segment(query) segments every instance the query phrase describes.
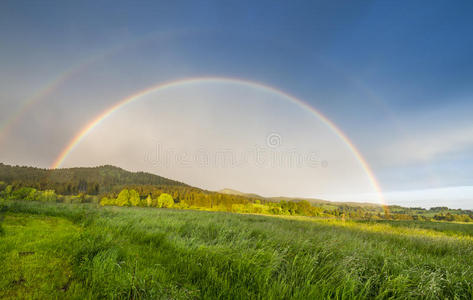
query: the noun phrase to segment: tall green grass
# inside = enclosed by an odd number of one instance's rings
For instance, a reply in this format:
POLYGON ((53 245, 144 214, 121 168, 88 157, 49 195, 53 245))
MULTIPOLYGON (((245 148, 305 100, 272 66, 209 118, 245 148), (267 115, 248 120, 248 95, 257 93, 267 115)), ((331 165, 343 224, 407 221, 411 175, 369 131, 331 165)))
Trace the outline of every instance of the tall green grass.
POLYGON ((400 227, 415 228, 431 230, 454 236, 461 235, 473 237, 473 224, 469 223, 450 222, 440 221, 402 221, 382 220, 377 221, 361 221, 359 222, 369 223, 388 224, 394 227, 400 227))
POLYGON ((323 298, 356 299, 376 298, 381 299, 471 299, 473 295, 473 241, 460 235, 444 234, 456 229, 447 224, 445 232, 436 227, 419 230, 418 225, 405 223, 400 231, 398 223, 368 224, 353 222, 304 220, 224 213, 161 209, 107 207, 102 208, 91 205, 45 204, 21 202, 10 202, 4 224, 5 235, 0 238, 0 258, 5 270, 16 270, 14 274, 3 275, 0 284, 0 297, 49 298, 85 298, 240 299, 312 299, 323 298), (52 263, 59 271, 48 278, 52 263), (37 279, 24 277, 33 270, 37 274, 37 279), (38 277, 52 284, 39 284, 38 277), (35 253, 21 256, 21 252, 35 253), (36 289, 27 289, 28 284, 36 289))

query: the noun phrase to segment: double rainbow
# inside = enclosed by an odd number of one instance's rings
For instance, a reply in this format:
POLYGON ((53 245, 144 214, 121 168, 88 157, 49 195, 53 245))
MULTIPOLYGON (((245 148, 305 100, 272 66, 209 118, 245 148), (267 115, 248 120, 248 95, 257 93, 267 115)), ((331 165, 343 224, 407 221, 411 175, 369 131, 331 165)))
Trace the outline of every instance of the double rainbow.
POLYGON ((53 169, 59 168, 67 157, 74 149, 91 131, 108 117, 116 111, 135 101, 151 93, 162 91, 171 88, 190 84, 207 83, 230 83, 243 85, 277 95, 281 96, 304 109, 312 114, 322 121, 351 151, 367 175, 372 186, 377 193, 380 203, 385 204, 384 198, 379 184, 370 167, 359 151, 342 131, 329 119, 307 103, 276 88, 256 82, 239 79, 220 77, 200 77, 194 78, 182 79, 158 84, 145 89, 138 92, 119 101, 111 107, 107 109, 86 125, 67 145, 61 152, 50 167, 53 169))

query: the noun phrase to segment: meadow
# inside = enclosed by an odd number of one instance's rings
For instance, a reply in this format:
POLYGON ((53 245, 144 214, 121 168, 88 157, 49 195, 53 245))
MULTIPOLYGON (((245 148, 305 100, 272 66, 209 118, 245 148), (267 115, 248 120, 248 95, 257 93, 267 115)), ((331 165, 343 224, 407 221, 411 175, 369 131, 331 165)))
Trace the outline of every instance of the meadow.
POLYGON ((473 299, 473 224, 415 221, 360 221, 303 217, 247 215, 230 213, 134 207, 101 207, 95 204, 72 204, 9 200, 4 202, 4 211, 0 241, 0 298, 28 298, 43 299, 58 298, 81 299, 95 298, 136 299, 314 299, 326 298, 347 299, 473 299))

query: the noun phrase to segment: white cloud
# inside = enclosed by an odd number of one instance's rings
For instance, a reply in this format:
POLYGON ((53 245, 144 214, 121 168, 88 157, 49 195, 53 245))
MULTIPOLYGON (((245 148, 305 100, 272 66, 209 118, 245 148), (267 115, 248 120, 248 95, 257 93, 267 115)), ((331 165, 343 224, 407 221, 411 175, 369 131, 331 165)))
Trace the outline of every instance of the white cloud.
POLYGON ((445 155, 457 153, 468 150, 473 144, 473 126, 468 127, 448 129, 440 131, 436 131, 418 132, 410 136, 394 140, 380 147, 377 155, 383 161, 388 164, 403 164, 428 162, 441 157, 445 155))
MULTIPOLYGON (((384 192, 383 194, 386 204, 391 205, 400 205, 406 207, 422 207, 427 208, 439 206, 446 206, 450 208, 473 209, 473 186, 451 186, 453 187, 432 188, 428 189, 406 190, 392 191, 384 192)), ((378 195, 373 193, 364 193, 366 194, 348 195, 339 194, 327 195, 317 195, 321 198, 334 201, 368 202, 373 203, 377 203, 378 195)))

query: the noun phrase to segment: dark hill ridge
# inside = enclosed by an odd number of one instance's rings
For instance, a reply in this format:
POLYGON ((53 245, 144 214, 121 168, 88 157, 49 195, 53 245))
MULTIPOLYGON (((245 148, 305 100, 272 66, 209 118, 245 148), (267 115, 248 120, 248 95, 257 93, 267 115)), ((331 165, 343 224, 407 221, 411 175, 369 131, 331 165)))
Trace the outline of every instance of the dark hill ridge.
POLYGON ((153 174, 142 172, 130 172, 115 166, 107 165, 95 167, 83 167, 56 169, 45 169, 33 167, 21 166, 12 166, 0 163, 0 180, 10 184, 33 187, 40 189, 53 189, 62 194, 73 194, 81 192, 91 194, 97 194, 100 192, 107 192, 122 186, 131 185, 179 186, 184 187, 189 185, 153 174))

